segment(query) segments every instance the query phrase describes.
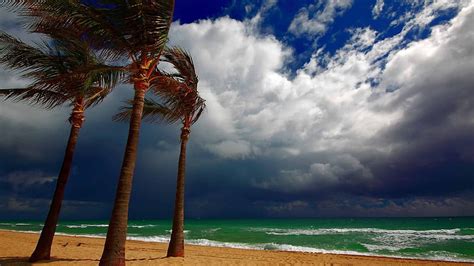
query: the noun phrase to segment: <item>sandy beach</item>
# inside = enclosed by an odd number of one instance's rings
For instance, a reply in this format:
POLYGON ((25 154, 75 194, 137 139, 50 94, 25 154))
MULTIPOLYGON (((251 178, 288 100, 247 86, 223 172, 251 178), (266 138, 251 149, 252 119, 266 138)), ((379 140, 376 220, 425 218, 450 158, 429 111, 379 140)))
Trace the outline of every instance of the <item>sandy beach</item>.
MULTIPOLYGON (((127 241, 127 264, 132 265, 474 265, 469 263, 433 261, 364 256, 323 254, 296 252, 249 250, 229 248, 223 248, 186 245, 186 258, 165 258, 167 246, 165 243, 153 243, 137 241, 127 241)), ((56 236, 52 252, 52 261, 37 264, 58 265, 70 264, 87 265, 97 265, 101 254, 105 239, 69 236, 56 236)), ((28 265, 27 260, 35 245, 39 234, 5 231, 0 231, 0 265, 28 265)))

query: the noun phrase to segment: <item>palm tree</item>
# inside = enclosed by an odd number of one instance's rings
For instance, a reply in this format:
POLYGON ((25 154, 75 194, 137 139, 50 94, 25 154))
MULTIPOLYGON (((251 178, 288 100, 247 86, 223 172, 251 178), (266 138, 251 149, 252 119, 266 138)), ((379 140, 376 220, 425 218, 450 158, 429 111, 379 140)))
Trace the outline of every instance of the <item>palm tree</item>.
MULTIPOLYGON (((156 95, 160 97, 163 103, 160 103, 149 98, 145 98, 145 104, 143 118, 151 122, 175 122, 180 120, 182 124, 180 139, 181 143, 178 168, 176 193, 171 237, 167 253, 168 257, 184 257, 184 203, 186 148, 190 133, 190 128, 199 118, 205 107, 205 101, 200 97, 197 89, 198 79, 192 58, 188 53, 177 47, 166 49, 163 55, 163 61, 170 62, 177 71, 174 75, 163 72, 158 72, 151 83, 152 90, 156 95)), ((131 115, 132 107, 127 107, 114 118, 117 120, 127 120, 131 115)))
POLYGON ((30 30, 40 32, 48 32, 59 30, 80 28, 87 39, 91 44, 101 50, 102 54, 108 58, 125 59, 129 62, 128 67, 135 92, 127 142, 117 187, 115 199, 100 265, 125 265, 125 247, 128 219, 128 212, 140 130, 145 94, 150 86, 150 80, 159 62, 160 56, 167 41, 167 36, 172 20, 174 8, 174 0, 101 0, 95 1, 65 0, 5 0, 14 8, 21 10, 20 14, 30 17, 30 30), (84 2, 96 2, 92 6, 84 2))
POLYGON ((100 261, 100 265, 125 265, 125 246, 127 231, 129 204, 133 180, 145 93, 150 88, 150 80, 159 62, 160 56, 167 41, 168 32, 172 21, 175 0, 102 0, 92 1, 70 0, 4 0, 22 15, 30 19, 30 31, 47 33, 57 31, 66 31, 72 29, 80 29, 84 37, 106 57, 128 62, 127 66, 135 92, 127 142, 120 172, 113 209, 109 224, 104 250, 100 261), (95 4, 86 4, 91 1, 95 4))
POLYGON ((0 63, 14 69, 23 71, 22 77, 32 80, 31 84, 25 88, 17 89, 0 89, 0 93, 8 99, 27 102, 33 104, 38 104, 49 109, 68 103, 73 107, 69 120, 71 127, 68 141, 61 169, 58 177, 55 191, 45 223, 35 250, 30 258, 30 262, 50 259, 51 248, 57 225, 66 185, 71 169, 74 152, 80 129, 84 121, 84 110, 101 102, 104 98, 110 92, 122 75, 120 67, 112 67, 104 64, 91 51, 89 45, 72 34, 55 39, 52 45, 45 43, 38 47, 28 45, 4 32, 0 32, 0 63))

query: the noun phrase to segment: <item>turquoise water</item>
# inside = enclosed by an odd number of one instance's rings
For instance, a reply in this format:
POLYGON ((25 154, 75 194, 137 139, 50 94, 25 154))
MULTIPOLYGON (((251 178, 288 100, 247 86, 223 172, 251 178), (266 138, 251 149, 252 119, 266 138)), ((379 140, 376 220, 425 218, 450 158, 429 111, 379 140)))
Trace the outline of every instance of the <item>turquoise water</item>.
MULTIPOLYGON (((349 254, 374 255, 474 262, 474 217, 460 217, 456 218, 370 218, 338 219, 265 219, 243 220, 187 220, 185 234, 188 244, 253 249, 280 250, 349 254)), ((167 242, 170 234, 171 221, 163 220, 136 220, 129 223, 128 235, 130 239, 154 242, 167 242)), ((63 221, 58 227, 58 233, 72 235, 80 235, 100 237, 104 237, 107 229, 107 221, 63 221)), ((25 221, 5 221, 0 223, 0 229, 39 232, 41 228, 41 222, 25 221)))

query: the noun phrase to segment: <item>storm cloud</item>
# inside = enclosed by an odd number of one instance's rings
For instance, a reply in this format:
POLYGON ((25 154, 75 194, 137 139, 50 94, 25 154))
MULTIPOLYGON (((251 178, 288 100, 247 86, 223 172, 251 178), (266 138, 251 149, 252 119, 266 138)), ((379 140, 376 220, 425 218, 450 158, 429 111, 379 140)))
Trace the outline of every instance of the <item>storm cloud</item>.
MULTIPOLYGON (((315 48, 305 64, 296 69, 286 67, 296 56, 292 47, 287 43, 259 30, 255 17, 242 20, 225 17, 200 20, 189 24, 173 23, 170 34, 170 44, 181 46, 192 53, 200 79, 200 91, 207 104, 207 110, 192 130, 188 158, 187 181, 187 213, 192 217, 266 217, 474 215, 474 46, 474 4, 465 1, 458 4, 437 1, 420 7, 422 11, 408 14, 393 24, 402 26, 398 34, 388 36, 370 27, 348 29, 350 37, 345 44, 332 54, 322 47, 315 48), (445 11, 454 9, 457 15, 445 23, 431 26, 432 21, 445 11), (413 32, 429 27, 427 37, 409 38, 413 32)), ((2 102, 0 106, 0 183, 1 217, 14 217, 20 215, 37 217, 47 206, 66 141, 68 108, 47 111, 17 103, 2 102)), ((111 117, 131 94, 130 86, 122 85, 103 104, 88 111, 85 125, 80 135, 73 172, 66 196, 71 209, 92 208, 91 218, 108 217, 124 148, 128 125, 111 122, 111 117)), ((131 209, 132 218, 170 217, 178 154, 179 127, 175 125, 143 125, 131 209)), ((26 81, 16 80, 14 73, 1 70, 0 77, 2 86, 21 86, 26 81)), ((14 16, 2 18, 2 29, 22 37, 14 16)), ((385 6, 378 0, 377 16, 384 16, 385 6)), ((331 19, 342 12, 333 7, 331 19)), ((345 1, 343 8, 350 8, 352 1, 345 1)), ((75 218, 73 210, 64 215, 75 218)))

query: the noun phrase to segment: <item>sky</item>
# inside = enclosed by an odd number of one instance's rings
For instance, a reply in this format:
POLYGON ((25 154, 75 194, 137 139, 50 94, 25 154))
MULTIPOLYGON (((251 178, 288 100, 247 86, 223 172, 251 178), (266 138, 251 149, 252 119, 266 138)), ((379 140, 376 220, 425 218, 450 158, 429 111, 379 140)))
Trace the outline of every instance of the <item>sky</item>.
MULTIPOLYGON (((169 35, 170 45, 179 45, 192 54, 200 80, 199 89, 208 107, 192 130, 188 147, 186 191, 186 217, 191 218, 268 218, 442 216, 474 215, 474 2, 443 0, 430 1, 276 0, 213 0, 207 1, 177 0, 174 20, 169 35)), ((71 109, 67 106, 50 111, 20 103, 0 102, 0 219, 44 219, 62 160, 69 130, 68 117, 71 109)), ((61 216, 65 219, 109 219, 128 130, 127 124, 114 122, 110 119, 133 93, 132 88, 126 84, 118 87, 101 105, 88 110, 77 146, 72 174, 69 180, 61 216)), ((171 218, 178 158, 180 125, 143 124, 141 134, 130 211, 130 219, 171 218)), ((43 37, 26 33, 21 26, 21 20, 2 6, 0 10, 0 29, 30 43, 43 37)), ((0 83, 2 87, 20 87, 26 84, 17 74, 0 66, 0 83)))

